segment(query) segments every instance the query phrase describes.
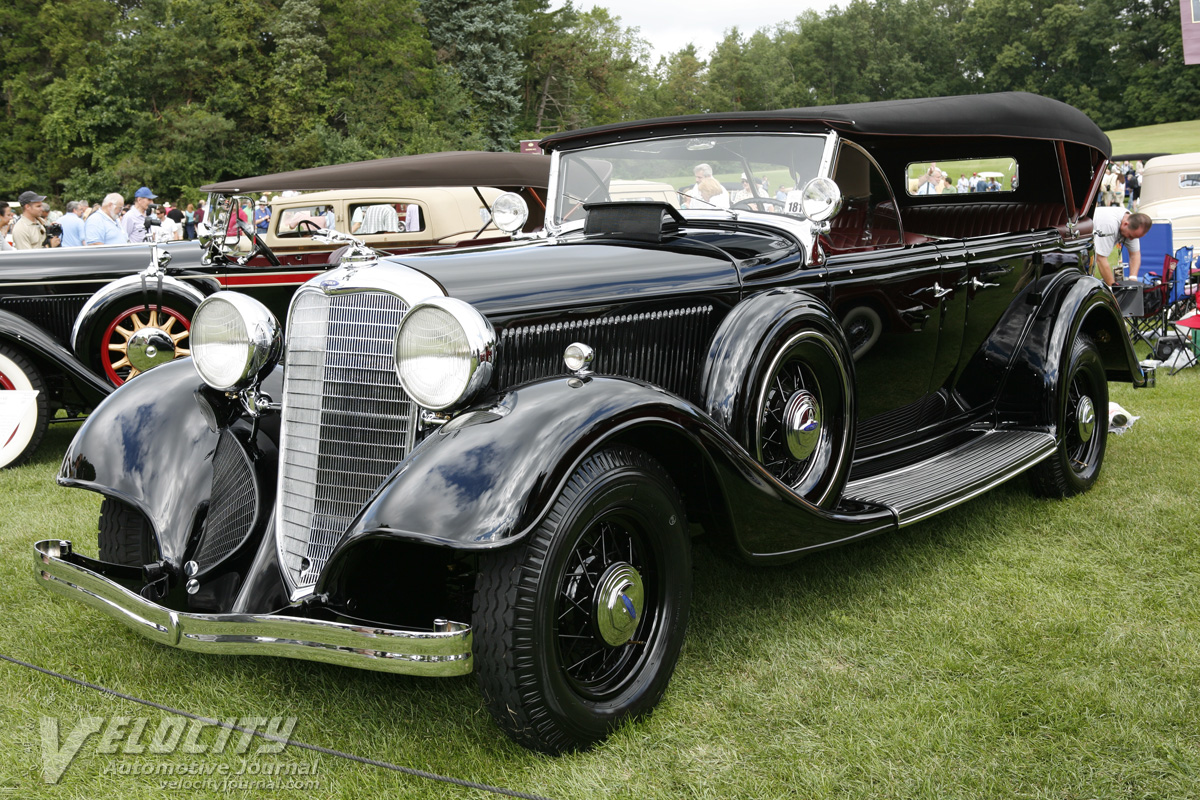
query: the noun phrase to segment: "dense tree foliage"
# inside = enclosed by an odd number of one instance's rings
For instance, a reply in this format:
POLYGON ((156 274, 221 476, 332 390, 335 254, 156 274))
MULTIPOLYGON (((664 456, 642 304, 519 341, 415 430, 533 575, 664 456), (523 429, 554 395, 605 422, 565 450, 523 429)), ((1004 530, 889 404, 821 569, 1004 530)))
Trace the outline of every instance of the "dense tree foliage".
POLYGON ((1200 102, 1200 66, 1183 66, 1177 0, 855 0, 821 14, 809 11, 759 31, 729 29, 719 41, 693 44, 652 62, 649 42, 602 7, 550 9, 548 0, 41 0, 14 0, 0 7, 0 100, 5 130, 0 158, 0 198, 12 198, 28 187, 61 197, 96 199, 111 190, 127 194, 145 183, 169 197, 196 197, 198 185, 229 177, 375 157, 451 149, 514 149, 518 140, 559 130, 636 118, 724 110, 753 110, 923 96, 1018 90, 1055 97, 1081 108, 1107 129, 1195 118, 1200 102))

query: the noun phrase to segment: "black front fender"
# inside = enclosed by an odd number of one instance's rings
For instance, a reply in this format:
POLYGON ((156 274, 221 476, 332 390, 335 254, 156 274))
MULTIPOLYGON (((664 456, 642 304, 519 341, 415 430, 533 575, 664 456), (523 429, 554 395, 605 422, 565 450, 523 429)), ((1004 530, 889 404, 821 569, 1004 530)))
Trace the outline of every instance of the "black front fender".
POLYGON ((112 388, 107 382, 84 366, 74 354, 62 345, 48 332, 25 318, 8 311, 0 310, 0 340, 28 355, 45 373, 61 373, 76 390, 86 405, 95 406, 111 393, 112 388))
MULTIPOLYGON (((236 403, 209 389, 200 379, 190 359, 177 359, 129 380, 115 391, 89 416, 69 446, 57 480, 60 485, 87 489, 115 498, 139 510, 151 524, 164 559, 180 565, 210 497, 213 472, 213 457, 219 437, 219 428, 239 421, 236 403)), ((276 443, 278 424, 258 427, 258 435, 276 443)), ((278 396, 279 368, 263 387, 278 396)))

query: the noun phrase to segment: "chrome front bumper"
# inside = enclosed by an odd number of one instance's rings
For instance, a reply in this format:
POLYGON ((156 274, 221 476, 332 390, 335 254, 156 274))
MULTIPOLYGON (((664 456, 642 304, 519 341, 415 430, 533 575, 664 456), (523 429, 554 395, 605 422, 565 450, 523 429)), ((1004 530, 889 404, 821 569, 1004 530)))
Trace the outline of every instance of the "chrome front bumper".
POLYGON ((99 573, 108 565, 73 553, 69 541, 43 540, 35 544, 35 575, 47 590, 87 603, 154 641, 182 649, 209 653, 267 655, 288 657, 393 673, 433 676, 467 675, 472 669, 470 626, 448 622, 445 631, 405 631, 287 616, 240 614, 202 614, 170 610, 144 598, 99 573))

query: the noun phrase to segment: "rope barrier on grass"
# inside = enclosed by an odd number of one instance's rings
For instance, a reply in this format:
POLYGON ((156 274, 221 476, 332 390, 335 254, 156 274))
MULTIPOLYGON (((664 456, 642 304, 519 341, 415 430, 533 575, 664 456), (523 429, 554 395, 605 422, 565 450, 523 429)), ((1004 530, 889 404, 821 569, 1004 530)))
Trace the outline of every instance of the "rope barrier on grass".
POLYGON ((209 718, 131 695, 42 667, 0 653, 0 659, 80 686, 159 710, 215 726, 240 732, 278 743, 369 765, 415 777, 479 790, 495 794, 529 800, 550 800, 545 797, 402 766, 292 739, 271 734, 219 720, 209 718))

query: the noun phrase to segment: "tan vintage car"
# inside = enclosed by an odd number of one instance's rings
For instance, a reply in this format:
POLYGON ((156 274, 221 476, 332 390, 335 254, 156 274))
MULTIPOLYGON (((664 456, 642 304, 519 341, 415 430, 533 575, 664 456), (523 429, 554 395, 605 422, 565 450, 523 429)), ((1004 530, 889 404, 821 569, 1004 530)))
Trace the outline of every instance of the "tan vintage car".
POLYGON ((1185 246, 1192 246, 1196 251, 1200 251, 1200 152, 1155 157, 1145 163, 1142 173, 1141 203, 1138 210, 1149 215, 1152 219, 1169 221, 1172 225, 1173 251, 1185 246))
POLYGON ((361 239, 369 246, 389 251, 437 249, 506 236, 491 221, 490 206, 503 191, 493 187, 448 186, 326 191, 271 197, 269 203, 271 216, 264 240, 282 263, 304 263, 305 255, 313 251, 312 233, 321 228, 333 228, 361 239))

